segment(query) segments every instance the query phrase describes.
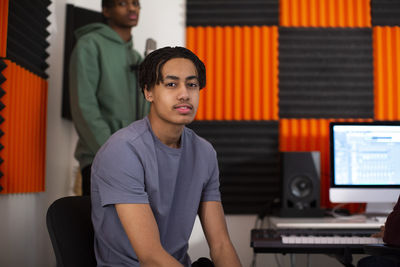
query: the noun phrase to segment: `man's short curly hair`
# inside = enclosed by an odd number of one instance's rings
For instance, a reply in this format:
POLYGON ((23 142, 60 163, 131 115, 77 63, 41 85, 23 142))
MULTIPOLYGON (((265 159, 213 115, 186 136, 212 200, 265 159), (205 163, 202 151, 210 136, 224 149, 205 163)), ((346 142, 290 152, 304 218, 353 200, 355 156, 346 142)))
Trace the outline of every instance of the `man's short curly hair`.
POLYGON ((139 76, 138 74, 139 85, 143 92, 145 87, 149 90, 162 81, 162 69, 165 63, 171 59, 176 58, 185 58, 191 60, 196 68, 199 84, 200 89, 204 88, 206 84, 206 69, 204 64, 193 52, 186 48, 182 47, 165 47, 156 50, 147 55, 144 60, 139 67, 139 76))
POLYGON ((107 8, 112 8, 115 4, 115 0, 102 0, 102 8, 106 7, 107 8))

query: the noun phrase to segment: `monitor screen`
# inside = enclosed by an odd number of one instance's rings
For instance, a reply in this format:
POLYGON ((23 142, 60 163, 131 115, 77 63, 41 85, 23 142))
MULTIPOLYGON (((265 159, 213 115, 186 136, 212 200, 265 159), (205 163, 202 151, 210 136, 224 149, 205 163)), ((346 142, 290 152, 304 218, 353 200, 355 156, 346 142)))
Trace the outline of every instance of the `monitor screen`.
POLYGON ((329 194, 331 202, 346 203, 355 203, 359 202, 370 203, 389 203, 396 202, 400 192, 400 122, 351 122, 332 122, 330 125, 330 148, 331 170, 331 185, 329 194))

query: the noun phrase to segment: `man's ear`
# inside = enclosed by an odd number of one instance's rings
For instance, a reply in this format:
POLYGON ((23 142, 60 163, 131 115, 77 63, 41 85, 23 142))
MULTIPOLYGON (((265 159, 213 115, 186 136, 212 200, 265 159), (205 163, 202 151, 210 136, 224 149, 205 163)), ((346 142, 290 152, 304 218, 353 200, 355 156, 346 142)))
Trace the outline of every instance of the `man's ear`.
POLYGON ((109 15, 110 17, 109 13, 109 9, 105 7, 102 8, 102 13, 105 18, 108 19, 109 19, 109 15))
POLYGON ((153 95, 151 90, 149 90, 147 85, 146 84, 143 91, 144 93, 144 95, 147 101, 151 103, 153 102, 153 95))

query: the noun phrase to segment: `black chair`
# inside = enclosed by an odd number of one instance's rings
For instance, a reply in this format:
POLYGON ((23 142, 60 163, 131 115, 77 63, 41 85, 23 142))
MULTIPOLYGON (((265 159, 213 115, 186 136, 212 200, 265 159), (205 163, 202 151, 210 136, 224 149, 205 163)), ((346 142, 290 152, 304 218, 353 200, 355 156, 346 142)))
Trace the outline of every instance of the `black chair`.
POLYGON ((96 266, 96 261, 94 251, 94 232, 91 217, 91 203, 90 196, 72 196, 70 197, 63 197, 53 202, 48 209, 46 219, 47 227, 55 254, 57 263, 57 267, 85 267, 96 266))

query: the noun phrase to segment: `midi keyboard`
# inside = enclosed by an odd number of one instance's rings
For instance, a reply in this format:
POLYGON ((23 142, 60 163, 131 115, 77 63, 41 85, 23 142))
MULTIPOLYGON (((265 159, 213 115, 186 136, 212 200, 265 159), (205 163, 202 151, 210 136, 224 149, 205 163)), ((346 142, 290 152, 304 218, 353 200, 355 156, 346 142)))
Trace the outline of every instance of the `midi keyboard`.
POLYGON ((273 252, 273 251, 280 252, 284 249, 286 252, 297 251, 315 253, 326 252, 330 250, 348 248, 354 250, 354 252, 362 252, 364 245, 369 244, 382 244, 383 242, 381 238, 371 237, 372 234, 376 233, 379 229, 291 229, 253 229, 251 232, 251 245, 255 250, 273 252))

